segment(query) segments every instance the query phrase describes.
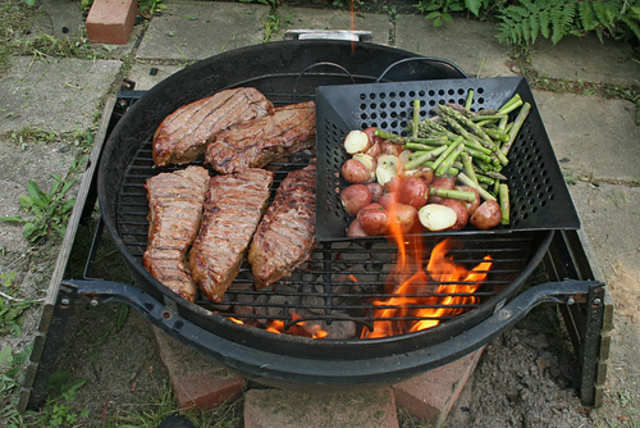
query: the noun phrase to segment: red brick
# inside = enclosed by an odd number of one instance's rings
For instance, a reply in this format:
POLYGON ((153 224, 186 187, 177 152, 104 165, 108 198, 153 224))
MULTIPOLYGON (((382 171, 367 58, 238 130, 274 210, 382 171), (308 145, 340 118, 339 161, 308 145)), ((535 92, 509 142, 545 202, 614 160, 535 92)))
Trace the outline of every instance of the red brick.
POLYGON ((126 44, 134 24, 137 10, 137 4, 136 0, 95 0, 86 19, 87 36, 91 41, 110 44, 126 44))
POLYGON ((242 394, 247 382, 241 377, 234 374, 214 360, 172 338, 157 328, 153 328, 159 348, 161 358, 168 370, 174 392, 181 408, 185 409, 195 407, 202 410, 212 409, 225 402, 234 400, 242 394))
POLYGON ((391 387, 380 389, 370 388, 365 391, 332 393, 291 391, 275 389, 252 389, 245 393, 244 402, 244 428, 297 428, 301 427, 310 428, 329 428, 338 427, 361 428, 398 428, 398 424, 395 401, 391 387))
POLYGON ((397 404, 412 415, 426 420, 431 424, 437 427, 442 425, 446 419, 449 412, 457 400, 465 385, 476 366, 484 348, 483 347, 453 362, 397 384, 393 386, 397 404))

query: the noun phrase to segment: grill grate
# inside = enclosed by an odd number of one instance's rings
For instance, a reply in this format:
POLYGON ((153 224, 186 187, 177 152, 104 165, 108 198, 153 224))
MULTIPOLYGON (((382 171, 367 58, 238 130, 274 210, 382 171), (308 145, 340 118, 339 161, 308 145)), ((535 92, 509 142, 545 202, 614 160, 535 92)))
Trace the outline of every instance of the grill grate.
MULTIPOLYGON (((380 305, 372 302, 394 297, 388 288, 388 280, 396 263, 396 245, 383 238, 319 243, 312 253, 309 261, 295 271, 293 275, 265 289, 257 290, 252 289, 253 280, 249 265, 245 260, 235 281, 219 304, 200 296, 195 303, 212 312, 241 321, 246 324, 266 327, 275 321, 283 323, 284 330, 306 321, 321 323, 323 327, 349 325, 345 334, 358 337, 363 328, 373 329, 374 321, 394 320, 411 322, 426 319, 448 320, 456 316, 422 317, 411 315, 376 317, 374 310, 384 308, 399 308, 394 304, 380 305)), ((494 263, 485 282, 473 293, 444 293, 436 291, 437 286, 453 284, 430 279, 417 284, 413 292, 404 297, 438 297, 475 296, 475 303, 445 306, 467 310, 477 308, 496 296, 516 279, 526 268, 538 245, 539 236, 531 232, 490 237, 473 235, 454 237, 456 245, 448 252, 455 262, 469 269, 480 263, 485 255, 491 255, 494 263)), ((144 184, 146 179, 160 172, 170 172, 181 167, 154 168, 151 156, 151 140, 139 148, 125 172, 118 200, 117 227, 127 249, 139 264, 146 247, 148 223, 147 219, 148 209, 144 184)), ((287 161, 269 164, 276 171, 272 194, 288 172, 306 166, 312 157, 312 153, 303 153, 287 161)), ((424 246, 429 252, 443 237, 424 237, 424 246)), ((446 307, 440 304, 415 303, 408 305, 409 309, 446 307)))

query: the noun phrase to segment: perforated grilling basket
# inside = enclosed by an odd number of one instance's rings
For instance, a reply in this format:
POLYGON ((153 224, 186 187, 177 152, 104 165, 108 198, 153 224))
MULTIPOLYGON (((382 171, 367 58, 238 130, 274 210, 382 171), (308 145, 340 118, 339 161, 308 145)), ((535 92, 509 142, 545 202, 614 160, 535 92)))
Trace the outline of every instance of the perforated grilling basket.
POLYGON ((347 185, 338 172, 349 156, 342 145, 348 131, 372 126, 405 136, 413 114, 412 109, 413 99, 421 99, 421 119, 433 115, 432 110, 440 104, 449 103, 464 104, 467 92, 473 88, 475 94, 472 110, 496 109, 517 93, 533 107, 508 155, 509 163, 502 171, 508 178, 511 207, 511 224, 487 231, 474 229, 471 225, 460 231, 439 233, 443 235, 508 233, 518 231, 579 229, 579 220, 530 89, 525 79, 519 76, 477 79, 448 79, 402 82, 323 86, 316 89, 318 183, 317 236, 320 241, 346 240, 345 230, 351 220, 340 203, 339 190, 347 185))

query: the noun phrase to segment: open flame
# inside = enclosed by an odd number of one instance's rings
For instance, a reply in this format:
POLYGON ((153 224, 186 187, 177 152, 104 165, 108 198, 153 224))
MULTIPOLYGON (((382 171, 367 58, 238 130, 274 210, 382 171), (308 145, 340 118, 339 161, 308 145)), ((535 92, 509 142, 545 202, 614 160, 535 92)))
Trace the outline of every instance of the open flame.
MULTIPOLYGON (((397 221, 390 221, 389 230, 391 237, 397 245, 397 262, 387 281, 388 293, 394 294, 390 298, 377 300, 372 303, 379 308, 374 311, 374 317, 382 319, 373 323, 374 331, 362 330, 361 338, 379 338, 419 331, 434 327, 440 324, 442 318, 457 315, 465 311, 464 305, 478 304, 478 297, 472 295, 485 280, 493 263, 490 256, 484 256, 483 261, 470 270, 454 262, 453 257, 447 255, 454 242, 449 238, 438 243, 432 250, 426 268, 423 268, 425 253, 422 238, 417 235, 406 237, 397 221), (429 280, 439 284, 431 289, 427 289, 429 280), (412 317, 415 320, 405 320, 412 317)), ((395 203, 389 207, 389 219, 395 219, 395 203)))
MULTIPOLYGON (((286 332, 290 334, 308 337, 316 339, 325 338, 328 334, 327 330, 322 329, 322 325, 315 323, 311 323, 307 321, 298 321, 287 329, 286 332)), ((274 320, 269 321, 266 331, 276 334, 280 334, 285 332, 285 322, 281 320, 274 320)), ((246 325, 243 321, 229 315, 228 319, 237 324, 246 325)), ((301 317, 295 313, 292 313, 292 320, 295 321, 301 319, 301 317)))

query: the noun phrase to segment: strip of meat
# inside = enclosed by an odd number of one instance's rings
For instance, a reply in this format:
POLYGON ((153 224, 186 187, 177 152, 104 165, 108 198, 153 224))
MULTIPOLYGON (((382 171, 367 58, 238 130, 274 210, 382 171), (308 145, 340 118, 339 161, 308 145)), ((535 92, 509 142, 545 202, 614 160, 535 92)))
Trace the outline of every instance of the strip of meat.
POLYGON ((316 130, 315 105, 313 101, 274 108, 273 114, 255 119, 247 122, 239 123, 224 131, 219 133, 216 137, 207 147, 205 155, 205 162, 213 166, 218 172, 229 173, 251 167, 262 167, 274 160, 300 151, 311 147, 314 143, 313 138, 316 130))
POLYGON ((219 302, 237 275, 245 253, 266 206, 273 180, 273 173, 262 169, 247 169, 237 173, 228 175, 219 175, 212 177, 206 199, 202 224, 198 235, 190 252, 190 264, 194 279, 200 286, 201 291, 211 300, 219 302))
POLYGON ((271 114, 273 110, 273 105, 266 97, 255 88, 247 87, 243 87, 221 91, 213 95, 180 107, 164 119, 157 129, 154 135, 152 156, 156 166, 164 166, 170 164, 184 164, 194 161, 205 152, 206 145, 220 132, 236 123, 271 114))
POLYGON ((290 172, 280 185, 278 189, 274 200, 267 210, 257 229, 248 254, 248 260, 251 265, 256 288, 265 287, 289 275, 308 258, 315 243, 315 222, 316 192, 315 165, 312 164, 300 170, 290 172))
POLYGON ((148 244, 143 256, 143 265, 158 281, 178 295, 193 302, 197 293, 197 287, 191 276, 186 260, 186 251, 194 240, 197 234, 203 209, 206 191, 209 183, 209 175, 207 169, 197 166, 190 167, 170 173, 162 173, 147 179, 145 186, 148 192, 149 214, 148 244))

